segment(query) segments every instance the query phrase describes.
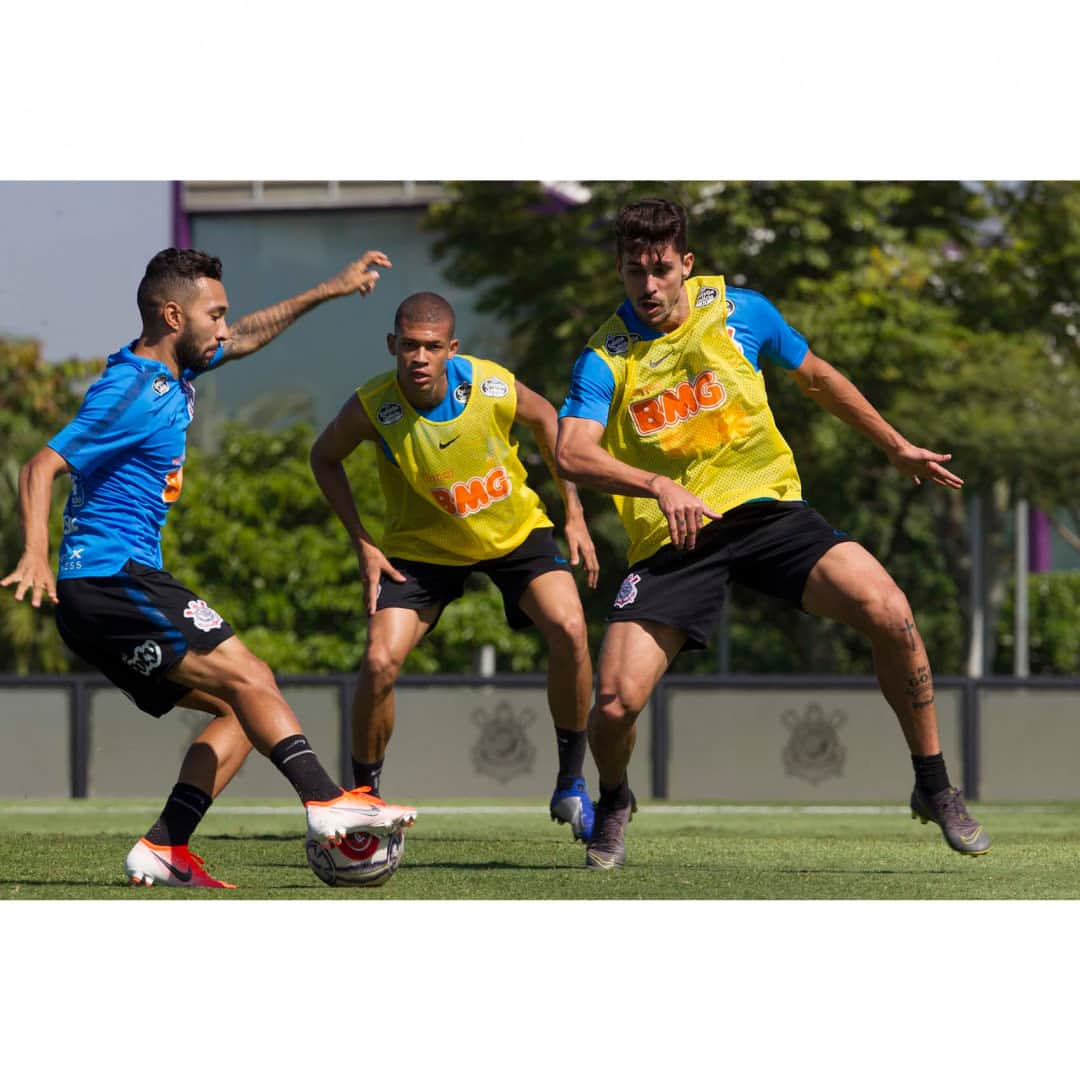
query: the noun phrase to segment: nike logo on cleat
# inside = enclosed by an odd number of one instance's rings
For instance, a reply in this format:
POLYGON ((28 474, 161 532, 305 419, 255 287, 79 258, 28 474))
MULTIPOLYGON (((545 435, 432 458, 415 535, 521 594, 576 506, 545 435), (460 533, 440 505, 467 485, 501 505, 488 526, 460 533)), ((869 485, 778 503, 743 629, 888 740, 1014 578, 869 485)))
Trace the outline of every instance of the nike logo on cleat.
POLYGON ((163 858, 155 852, 151 851, 155 858, 172 874, 179 880, 185 883, 190 882, 192 875, 192 870, 183 871, 178 868, 163 858))
POLYGON ((588 859, 589 864, 598 868, 607 870, 615 868, 616 864, 616 857, 605 857, 589 852, 588 859))

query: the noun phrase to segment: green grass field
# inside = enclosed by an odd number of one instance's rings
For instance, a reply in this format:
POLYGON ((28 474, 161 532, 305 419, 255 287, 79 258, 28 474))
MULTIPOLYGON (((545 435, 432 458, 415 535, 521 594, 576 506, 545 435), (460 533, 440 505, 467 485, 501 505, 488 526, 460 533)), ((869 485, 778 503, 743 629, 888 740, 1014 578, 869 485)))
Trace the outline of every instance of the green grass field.
POLYGON ((443 900, 454 899, 1070 899, 1080 897, 1080 804, 981 806, 974 809, 994 839, 993 850, 977 859, 951 853, 936 826, 916 823, 902 807, 823 808, 702 806, 691 808, 644 804, 628 830, 628 867, 610 874, 584 870, 582 845, 570 842, 568 829, 549 822, 545 807, 422 807, 418 823, 409 831, 402 867, 384 887, 376 889, 327 888, 306 867, 302 842, 303 818, 295 804, 249 807, 236 803, 215 807, 191 844, 215 874, 240 886, 236 891, 130 888, 123 879, 122 861, 132 842, 157 815, 158 805, 91 800, 0 804, 0 899, 112 899, 141 902, 211 899, 443 900))

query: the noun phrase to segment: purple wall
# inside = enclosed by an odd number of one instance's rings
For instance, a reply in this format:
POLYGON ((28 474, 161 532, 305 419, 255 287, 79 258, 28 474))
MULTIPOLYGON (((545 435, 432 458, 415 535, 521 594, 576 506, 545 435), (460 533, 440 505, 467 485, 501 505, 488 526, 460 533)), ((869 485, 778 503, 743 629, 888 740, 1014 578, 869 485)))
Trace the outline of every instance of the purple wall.
POLYGON ((1048 516, 1042 511, 1032 507, 1029 513, 1029 571, 1034 572, 1046 572, 1052 570, 1051 541, 1051 528, 1048 516))

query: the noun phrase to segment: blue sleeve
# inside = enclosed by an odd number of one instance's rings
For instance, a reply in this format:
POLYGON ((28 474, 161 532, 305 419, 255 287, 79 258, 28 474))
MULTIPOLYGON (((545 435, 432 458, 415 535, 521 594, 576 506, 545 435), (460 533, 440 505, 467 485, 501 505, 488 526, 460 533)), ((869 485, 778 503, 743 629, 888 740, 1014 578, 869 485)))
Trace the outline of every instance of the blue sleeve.
POLYGON ((63 457, 74 471, 88 477, 116 455, 140 442, 146 434, 144 392, 154 372, 134 370, 101 379, 90 387, 75 418, 46 444, 63 457))
POLYGON ((761 342, 759 355, 777 365, 790 370, 796 369, 800 366, 808 352, 808 343, 802 335, 788 325, 776 307, 764 297, 759 294, 753 294, 755 301, 751 309, 757 325, 757 338, 761 342))
POLYGON ((579 356, 574 365, 571 378, 571 385, 563 405, 559 412, 559 417, 583 418, 596 421, 606 426, 615 388, 613 375, 609 367, 593 349, 586 349, 579 356))
POLYGON ((202 370, 184 369, 182 375, 184 379, 190 382, 212 370, 220 363, 224 352, 224 346, 223 344, 218 347, 207 368, 202 370))

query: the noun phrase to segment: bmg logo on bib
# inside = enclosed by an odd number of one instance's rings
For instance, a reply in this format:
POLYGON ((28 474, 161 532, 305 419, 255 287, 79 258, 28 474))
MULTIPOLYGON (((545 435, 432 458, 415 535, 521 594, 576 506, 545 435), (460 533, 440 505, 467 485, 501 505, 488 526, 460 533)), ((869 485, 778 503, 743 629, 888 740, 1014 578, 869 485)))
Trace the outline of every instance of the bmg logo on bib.
POLYGON ((702 411, 715 409, 723 405, 727 398, 726 390, 713 371, 708 370, 689 381, 682 382, 672 389, 665 389, 652 397, 630 403, 629 410, 633 424, 639 435, 646 436, 687 421, 702 411))

